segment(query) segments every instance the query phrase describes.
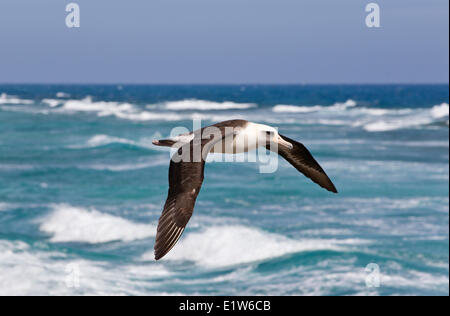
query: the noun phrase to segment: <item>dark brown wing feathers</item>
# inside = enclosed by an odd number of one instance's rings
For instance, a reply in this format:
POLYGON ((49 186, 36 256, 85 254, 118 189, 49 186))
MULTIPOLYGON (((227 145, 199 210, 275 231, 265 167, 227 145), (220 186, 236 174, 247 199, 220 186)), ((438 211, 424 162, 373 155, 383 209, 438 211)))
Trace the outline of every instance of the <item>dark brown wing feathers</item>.
MULTIPOLYGON (((159 220, 155 246, 155 259, 158 260, 168 253, 181 236, 187 223, 192 215, 196 199, 200 190, 204 176, 204 167, 205 161, 197 162, 186 162, 182 161, 176 162, 171 158, 169 170, 169 190, 168 195, 163 212, 159 220)), ((189 149, 186 147, 180 147, 178 155, 184 149, 189 149)))
POLYGON ((279 135, 286 141, 287 141, 293 145, 293 149, 289 149, 282 146, 278 146, 278 154, 284 158, 299 171, 316 183, 322 187, 332 192, 337 193, 337 190, 334 185, 325 172, 304 145, 283 135, 279 135))
MULTIPOLYGON (((155 247, 154 246, 156 260, 160 259, 168 253, 180 238, 187 224, 193 213, 196 199, 200 191, 204 177, 205 157, 201 157, 201 161, 195 162, 196 161, 193 157, 194 153, 193 147, 196 140, 198 141, 200 133, 190 143, 180 147, 177 153, 175 153, 170 162, 169 173, 169 187, 168 196, 161 216, 158 223, 155 247), (190 156, 190 160, 186 161, 178 159, 175 159, 177 155, 181 158, 184 150, 189 150, 190 156)), ((208 139, 201 139, 201 149, 213 143, 208 139)), ((223 137, 225 137, 225 126, 219 126, 223 137)))

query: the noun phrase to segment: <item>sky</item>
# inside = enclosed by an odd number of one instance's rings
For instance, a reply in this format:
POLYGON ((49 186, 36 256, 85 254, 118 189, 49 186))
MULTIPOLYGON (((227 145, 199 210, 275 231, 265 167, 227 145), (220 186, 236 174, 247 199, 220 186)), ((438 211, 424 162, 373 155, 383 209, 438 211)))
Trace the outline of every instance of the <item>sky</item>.
POLYGON ((365 25, 367 0, 134 0, 0 0, 0 83, 103 83, 236 84, 253 83, 257 84, 376 83, 449 83, 449 0, 391 0, 375 1, 380 7, 381 28, 369 28, 365 25), (72 1, 80 6, 80 28, 68 28, 65 23, 66 15, 65 8, 72 1))

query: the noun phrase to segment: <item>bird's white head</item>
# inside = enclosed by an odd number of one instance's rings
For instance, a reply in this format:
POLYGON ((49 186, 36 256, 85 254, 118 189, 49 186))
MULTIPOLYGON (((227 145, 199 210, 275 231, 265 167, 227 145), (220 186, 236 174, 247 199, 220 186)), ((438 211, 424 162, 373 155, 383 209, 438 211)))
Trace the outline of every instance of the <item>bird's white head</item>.
POLYGON ((263 141, 267 145, 275 144, 278 146, 282 146, 291 149, 293 148, 293 144, 283 139, 275 128, 267 125, 261 124, 252 123, 252 124, 251 128, 255 130, 258 136, 258 139, 263 141))

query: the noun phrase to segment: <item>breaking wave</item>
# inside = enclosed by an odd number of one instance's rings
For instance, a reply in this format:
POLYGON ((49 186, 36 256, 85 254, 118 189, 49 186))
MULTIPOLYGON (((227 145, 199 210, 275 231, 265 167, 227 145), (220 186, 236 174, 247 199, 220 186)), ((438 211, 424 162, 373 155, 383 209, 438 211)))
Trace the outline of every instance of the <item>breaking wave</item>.
POLYGON ((320 106, 322 105, 310 106, 278 105, 272 108, 273 112, 281 114, 291 114, 298 113, 309 114, 301 118, 301 120, 296 120, 289 116, 279 122, 297 122, 307 124, 332 125, 337 125, 359 127, 369 132, 377 132, 388 131, 407 128, 415 128, 437 123, 445 123, 448 127, 449 106, 446 102, 429 108, 407 109, 386 109, 376 108, 356 107, 356 101, 349 100, 344 103, 337 103, 331 106, 320 106))
POLYGON ((118 112, 113 114, 118 118, 125 119, 135 121, 178 121, 189 118, 189 116, 183 116, 173 113, 167 113, 161 112, 157 113, 148 111, 136 111, 132 112, 118 112))
MULTIPOLYGON (((99 134, 94 136, 87 140, 86 144, 77 148, 91 148, 103 146, 116 143, 121 144, 126 144, 144 148, 150 148, 154 148, 154 146, 152 147, 152 139, 142 139, 138 141, 129 140, 129 139, 112 136, 101 134, 99 134)), ((76 148, 77 146, 72 146, 76 148)))
MULTIPOLYGON (((442 121, 447 117, 446 123, 448 126, 449 109, 449 105, 446 103, 441 103, 443 104, 433 106, 431 109, 422 109, 407 115, 402 115, 395 117, 389 117, 383 120, 378 120, 374 122, 364 123, 362 125, 364 130, 371 132, 378 132, 395 130, 409 128, 413 128, 428 125, 442 121)), ((356 123, 355 126, 361 125, 356 123)))
POLYGON ((55 99, 43 99, 41 102, 48 105, 49 106, 53 108, 56 107, 60 105, 64 102, 63 100, 55 99))
POLYGON ((3 93, 1 94, 0 95, 0 104, 22 105, 28 104, 32 104, 34 102, 31 100, 25 99, 21 99, 15 96, 8 95, 4 93, 3 93))
MULTIPOLYGON (((360 128, 369 132, 379 132, 410 128, 415 128, 437 124, 449 126, 449 104, 445 103, 428 108, 418 108, 390 109, 361 107, 356 101, 351 99, 328 106, 320 105, 309 106, 287 105, 280 104, 270 108, 259 107, 253 103, 217 102, 204 100, 190 99, 172 101, 144 106, 124 102, 106 101, 95 101, 89 96, 83 99, 67 99, 68 95, 64 95, 65 99, 42 99, 40 105, 46 105, 44 109, 34 106, 29 106, 33 101, 10 96, 3 93, 0 97, 0 104, 13 105, 18 106, 3 106, 3 110, 45 114, 54 113, 72 114, 79 112, 92 113, 100 117, 113 116, 120 119, 138 122, 155 121, 186 121, 196 119, 215 122, 233 119, 245 119, 273 124, 295 124, 345 126, 360 128), (226 112, 217 113, 221 110, 237 110, 230 114, 226 112), (253 111, 238 111, 248 109, 253 111)), ((122 142, 120 139, 115 142, 122 142)))
POLYGON ((98 112, 100 116, 104 116, 111 115, 117 113, 130 111, 134 111, 134 106, 128 103, 109 102, 103 101, 94 102, 91 97, 87 97, 81 100, 70 100, 66 101, 62 107, 63 109, 71 111, 92 112, 98 112))
POLYGON ((168 294, 154 288, 157 282, 173 274, 163 266, 149 263, 144 266, 135 263, 123 264, 109 264, 104 261, 92 261, 75 257, 62 251, 49 251, 45 249, 36 250, 28 244, 21 241, 10 241, 0 240, 0 291, 0 295, 153 295, 161 295, 168 294))
MULTIPOLYGON (((239 225, 234 225, 230 226, 214 226, 200 232, 193 232, 188 234, 169 253, 165 258, 167 260, 178 260, 193 261, 201 265, 209 267, 219 267, 228 266, 270 259, 292 253, 308 251, 327 250, 343 250, 345 245, 350 245, 359 244, 365 241, 348 239, 346 240, 324 240, 318 239, 294 240, 277 234, 265 232, 258 229, 239 225)), ((153 252, 144 255, 144 260, 151 260, 153 257, 153 252)))
POLYGON ((70 96, 70 94, 63 92, 57 92, 56 95, 57 98, 69 98, 70 96))
MULTIPOLYGON (((177 114, 160 112, 157 113, 143 110, 133 104, 108 101, 94 101, 91 97, 87 97, 81 100, 72 100, 62 101, 62 107, 55 109, 59 112, 67 112, 71 113, 76 112, 91 112, 96 113, 98 117, 109 116, 114 116, 121 119, 136 121, 150 121, 154 120, 165 121, 172 121, 181 120, 183 117, 177 114)), ((50 105, 57 105, 55 100, 51 100, 52 104, 50 105)))
POLYGON ((45 104, 59 112, 73 113, 74 112, 92 112, 97 114, 97 116, 116 116, 117 118, 135 121, 176 121, 193 119, 200 114, 193 113, 186 115, 182 115, 172 111, 193 110, 201 111, 216 110, 245 109, 256 107, 256 104, 227 102, 216 102, 201 100, 183 100, 163 103, 162 108, 155 106, 147 106, 148 109, 145 110, 133 104, 108 101, 93 101, 92 97, 88 97, 80 100, 43 99, 41 102, 45 104))
POLYGON ((167 102, 164 107, 169 110, 205 110, 203 111, 212 110, 219 110, 240 109, 244 109, 253 108, 257 105, 253 103, 236 103, 227 101, 225 102, 216 102, 204 100, 190 99, 186 100, 167 102))
POLYGON ((317 105, 313 106, 306 106, 284 105, 277 105, 272 108, 272 112, 287 113, 307 113, 321 111, 340 111, 344 110, 348 108, 354 107, 358 104, 353 100, 350 99, 343 103, 335 103, 334 105, 328 106, 317 105))
POLYGON ((52 242, 81 242, 94 244, 97 243, 103 243, 115 241, 131 241, 155 236, 156 226, 150 225, 135 223, 123 218, 100 212, 94 209, 86 209, 64 204, 53 205, 52 213, 42 219, 40 226, 40 230, 45 233, 50 234, 52 242))

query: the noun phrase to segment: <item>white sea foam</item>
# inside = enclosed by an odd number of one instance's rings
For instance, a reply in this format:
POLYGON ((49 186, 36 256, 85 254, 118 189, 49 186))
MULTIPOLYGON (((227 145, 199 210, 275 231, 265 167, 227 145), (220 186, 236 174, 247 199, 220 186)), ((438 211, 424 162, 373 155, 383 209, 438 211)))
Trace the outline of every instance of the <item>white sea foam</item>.
POLYGON ((85 144, 79 145, 72 145, 67 147, 76 149, 85 148, 92 148, 104 146, 111 144, 125 144, 132 145, 138 147, 150 149, 155 149, 155 147, 152 143, 153 137, 146 138, 141 138, 138 140, 130 140, 130 139, 113 136, 102 134, 97 134, 88 139, 85 144))
POLYGON ((187 121, 196 119, 199 120, 212 121, 217 122, 226 120, 231 119, 238 119, 243 118, 241 115, 233 114, 233 116, 225 115, 209 114, 197 112, 185 114, 180 114, 172 112, 158 112, 143 111, 139 112, 131 112, 133 113, 125 112, 115 113, 114 115, 119 118, 128 120, 137 121, 178 121, 187 120, 187 121))
POLYGON ((351 99, 349 99, 343 103, 335 103, 332 107, 332 108, 339 109, 344 109, 352 107, 355 107, 357 104, 357 102, 351 99))
POLYGON ((284 105, 280 104, 273 107, 272 111, 274 112, 285 113, 304 113, 315 112, 320 110, 324 108, 324 107, 319 105, 313 106, 302 106, 288 105, 284 105))
POLYGON ((363 115, 374 116, 393 115, 408 114, 413 111, 410 109, 386 109, 376 108, 356 107, 357 103, 353 100, 349 100, 344 103, 337 103, 331 106, 324 106, 320 105, 310 106, 282 105, 277 105, 272 108, 272 112, 285 113, 304 113, 321 112, 318 114, 330 114, 332 111, 333 116, 338 115, 342 117, 348 116, 363 115))
POLYGON ((90 96, 80 100, 60 100, 57 105, 56 99, 46 99, 44 103, 48 104, 48 108, 42 108, 27 106, 27 107, 18 105, 13 107, 7 106, 1 106, 0 109, 6 111, 21 112, 25 113, 42 114, 47 115, 52 113, 61 114, 73 114, 78 112, 95 114, 99 117, 114 116, 120 119, 139 122, 152 121, 177 121, 199 119, 213 121, 219 121, 223 120, 243 118, 242 116, 235 114, 231 116, 227 115, 218 115, 198 112, 181 114, 168 110, 155 109, 152 111, 139 109, 139 107, 129 103, 109 102, 104 101, 94 102, 90 96))
POLYGON ((87 142, 87 147, 97 147, 115 143, 128 144, 132 145, 136 145, 136 142, 128 139, 111 136, 102 134, 98 134, 90 138, 87 142))
POLYGON ((215 122, 231 119, 248 119, 273 124, 292 124, 348 126, 363 129, 370 132, 377 132, 408 128, 418 128, 436 123, 444 123, 448 125, 449 108, 446 102, 431 108, 407 109, 388 109, 357 107, 357 102, 350 99, 345 102, 333 104, 329 106, 317 105, 313 106, 277 105, 272 108, 272 115, 268 115, 267 110, 263 108, 253 111, 250 118, 246 111, 234 112, 232 116, 223 114, 217 115, 217 110, 223 110, 232 109, 236 110, 256 107, 256 104, 249 103, 217 102, 193 99, 169 102, 149 106, 145 109, 133 104, 110 101, 94 101, 90 96, 80 100, 43 99, 42 103, 48 104, 48 108, 43 109, 39 107, 26 106, 32 100, 23 100, 2 94, 0 98, 0 105, 7 102, 17 104, 16 106, 1 106, 2 110, 19 112, 47 114, 55 113, 72 114, 78 112, 93 113, 99 117, 108 116, 114 116, 120 119, 135 121, 178 121, 198 119, 215 122), (192 110, 197 112, 185 112, 181 110, 192 110), (294 115, 304 113, 309 115, 302 116, 294 115), (209 111, 214 110, 216 114, 209 111))
MULTIPOLYGON (((377 132, 395 130, 407 127, 410 127, 416 125, 406 122, 407 123, 400 121, 392 121, 388 122, 384 121, 376 121, 378 122, 370 123, 369 123, 363 126, 366 131, 373 132, 377 132)), ((421 125, 420 123, 417 125, 421 125)))
MULTIPOLYGON (((208 228, 204 231, 187 234, 179 243, 165 258, 167 260, 184 260, 193 261, 201 265, 209 267, 218 267, 235 265, 268 259, 281 256, 291 253, 307 251, 328 250, 343 250, 345 245, 360 244, 362 240, 325 240, 317 239, 295 240, 276 234, 265 232, 260 230, 239 225, 232 225, 228 226, 216 226, 208 228)), ((148 253, 143 256, 144 260, 149 260, 153 257, 153 253, 148 253)))
POLYGON ((444 293, 446 286, 448 292, 448 276, 442 275, 438 275, 411 270, 403 269, 401 266, 387 273, 383 271, 384 265, 379 275, 380 288, 367 288, 366 283, 368 274, 363 267, 354 266, 353 262, 346 263, 327 260, 319 263, 317 268, 312 270, 300 267, 289 273, 295 273, 300 276, 300 281, 296 280, 292 283, 288 282, 281 282, 278 280, 270 280, 275 277, 270 276, 264 281, 273 285, 268 291, 274 291, 278 293, 291 292, 299 293, 303 295, 333 295, 338 288, 344 293, 352 292, 356 295, 379 295, 379 290, 388 287, 395 290, 391 291, 392 295, 397 295, 401 293, 409 295, 413 295, 417 293, 421 290, 435 290, 439 289, 444 293))
POLYGON ((431 110, 431 113, 432 117, 437 119, 447 117, 449 117, 449 104, 445 103, 443 103, 439 105, 435 105, 431 110))
MULTIPOLYGON (((378 295, 387 287, 391 295, 402 294, 414 295, 424 290, 448 294, 448 274, 430 273, 407 269, 394 261, 381 265, 380 288, 368 288, 365 283, 368 273, 364 270, 364 266, 354 258, 344 259, 328 259, 317 262, 314 266, 301 264, 287 269, 277 269, 275 273, 256 273, 251 266, 234 269, 229 273, 213 277, 207 275, 203 278, 183 278, 175 272, 171 272, 164 264, 156 264, 151 262, 122 264, 116 262, 111 264, 105 261, 91 261, 75 257, 69 253, 49 250, 44 244, 31 246, 23 242, 0 240, 0 295, 153 295, 167 295, 161 288, 177 287, 180 293, 168 293, 173 295, 195 293, 204 295, 209 291, 209 287, 214 286, 219 294, 243 294, 252 295, 256 293, 268 295, 298 294, 311 295, 331 295, 335 294, 378 295), (217 282, 229 282, 232 287, 216 287, 217 282), (237 281, 242 285, 236 291, 233 283, 237 281), (196 290, 192 288, 192 284, 201 284, 196 290)), ((445 262, 441 265, 445 269, 445 262)))
POLYGON ((99 117, 108 116, 115 116, 118 118, 135 121, 151 121, 155 120, 164 121, 175 121, 183 119, 183 117, 175 113, 167 112, 153 112, 142 110, 130 103, 122 103, 110 101, 100 101, 94 102, 91 97, 87 97, 81 100, 69 100, 65 101, 63 106, 57 110, 64 112, 95 112, 99 117))
POLYGON ((188 118, 188 116, 182 116, 174 113, 160 112, 159 113, 147 111, 136 111, 134 112, 124 111, 122 112, 118 112, 114 113, 115 116, 122 119, 126 119, 134 121, 177 121, 188 118))
POLYGON ((164 107, 169 110, 218 110, 241 109, 246 109, 256 107, 256 104, 250 103, 237 103, 228 101, 224 102, 216 102, 204 100, 190 99, 185 100, 168 102, 167 102, 164 107))
POLYGON ((324 106, 318 105, 312 106, 278 105, 272 108, 273 112, 281 114, 298 113, 309 113, 308 116, 302 117, 301 120, 294 117, 283 117, 279 119, 273 119, 274 123, 293 123, 297 122, 305 124, 336 125, 361 127, 367 131, 373 132, 387 131, 408 128, 416 128, 432 124, 436 122, 444 122, 447 117, 446 123, 448 126, 449 107, 447 103, 442 103, 431 108, 405 109, 386 109, 376 108, 356 107, 357 103, 351 99, 344 103, 337 103, 331 106, 324 106), (329 118, 332 112, 333 117, 329 118))
POLYGON ((305 113, 321 111, 339 111, 354 107, 358 104, 353 100, 350 99, 343 103, 336 103, 330 106, 314 105, 316 106, 307 106, 285 105, 277 105, 272 108, 272 112, 289 113, 305 113))
POLYGON ((393 117, 388 117, 384 119, 373 122, 364 123, 358 122, 353 125, 357 126, 362 125, 365 130, 371 132, 378 132, 395 130, 407 128, 414 128, 422 126, 431 124, 437 121, 445 118, 449 116, 449 105, 443 102, 442 104, 434 106, 430 109, 420 109, 415 111, 410 114, 406 115, 401 115, 393 117))
POLYGON ((56 107, 64 102, 64 101, 56 99, 44 99, 43 98, 42 103, 46 104, 51 107, 56 107))
POLYGON ((440 275, 435 275, 428 273, 418 271, 410 270, 412 271, 407 271, 406 275, 382 275, 380 280, 382 285, 394 287, 400 287, 415 288, 415 287, 427 289, 434 288, 447 285, 446 286, 448 290, 449 279, 448 276, 440 275))
POLYGON ((4 93, 3 93, 1 94, 0 95, 0 104, 12 104, 10 105, 17 104, 21 104, 23 105, 28 104, 32 104, 33 102, 32 100, 22 99, 19 98, 15 96, 8 95, 4 93))
POLYGON ((133 263, 125 265, 115 264, 114 265, 103 262, 80 259, 61 252, 49 251, 44 247, 32 247, 22 241, 10 241, 0 240, 0 295, 108 295, 160 295, 164 293, 155 289, 162 278, 166 278, 172 274, 163 265, 149 264, 143 265, 133 263))
POLYGON ((102 101, 94 102, 91 97, 87 97, 81 100, 69 100, 65 102, 62 108, 65 110, 73 111, 90 112, 98 112, 100 116, 115 115, 113 114, 124 112, 131 112, 136 109, 132 105, 128 103, 110 102, 102 101))
POLYGON ((94 209, 86 209, 63 204, 53 205, 53 211, 41 221, 40 230, 44 232, 52 235, 51 242, 74 242, 97 243, 102 243, 114 241, 131 241, 139 239, 144 239, 155 235, 156 227, 151 225, 135 223, 123 218, 100 212, 94 209))
POLYGON ((70 97, 70 94, 63 92, 57 92, 56 95, 57 98, 66 98, 70 97))

